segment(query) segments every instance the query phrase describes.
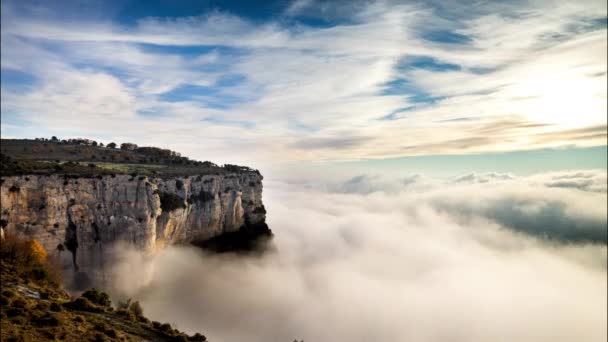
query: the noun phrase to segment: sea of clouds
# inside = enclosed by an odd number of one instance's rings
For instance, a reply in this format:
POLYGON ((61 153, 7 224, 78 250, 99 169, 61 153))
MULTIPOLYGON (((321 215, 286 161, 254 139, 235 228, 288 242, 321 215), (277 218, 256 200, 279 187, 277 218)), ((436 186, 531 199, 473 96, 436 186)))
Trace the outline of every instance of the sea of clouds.
POLYGON ((362 175, 341 183, 285 182, 265 182, 264 199, 268 212, 268 222, 275 234, 273 251, 260 257, 212 256, 190 247, 172 247, 154 255, 144 255, 127 251, 116 269, 115 297, 128 296, 141 301, 146 315, 155 320, 171 322, 181 330, 203 332, 211 341, 290 342, 295 339, 308 341, 605 341, 607 337, 607 216, 606 170, 592 170, 543 174, 525 177, 496 173, 463 175, 449 179, 436 179, 414 174, 392 181, 378 176, 362 175))

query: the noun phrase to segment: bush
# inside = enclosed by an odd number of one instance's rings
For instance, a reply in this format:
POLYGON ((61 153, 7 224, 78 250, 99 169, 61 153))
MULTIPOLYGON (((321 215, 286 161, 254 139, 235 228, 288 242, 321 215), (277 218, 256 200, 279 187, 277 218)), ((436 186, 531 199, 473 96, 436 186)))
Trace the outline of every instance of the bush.
POLYGON ((63 309, 58 303, 54 302, 53 301, 50 305, 49 310, 53 312, 59 312, 63 311, 63 309))
POLYGON ((124 302, 120 301, 118 304, 118 309, 121 311, 126 311, 130 313, 135 317, 138 318, 143 317, 143 310, 139 302, 137 301, 132 301, 131 298, 124 302))
POLYGON ((103 309, 98 306, 94 304, 86 298, 82 297, 79 297, 74 300, 70 302, 66 303, 63 304, 63 306, 70 309, 83 311, 94 312, 103 312, 103 309))
POLYGON ((14 324, 19 325, 23 325, 27 324, 27 322, 26 318, 21 315, 15 315, 17 316, 13 316, 10 320, 11 323, 14 324))
POLYGON ((206 336, 202 335, 199 333, 195 333, 194 335, 190 336, 189 340, 191 341, 198 342, 205 342, 207 341, 206 336))
POLYGON ((134 314, 132 312, 125 309, 118 309, 116 312, 117 315, 121 316, 126 319, 130 321, 134 321, 136 318, 134 314))
POLYGON ((141 306, 138 301, 134 301, 129 308, 132 313, 137 317, 142 317, 143 315, 143 310, 141 306))
POLYGON ((59 326, 61 322, 58 317, 52 314, 48 313, 45 314, 40 316, 37 315, 33 316, 31 320, 34 325, 41 326, 59 326))
POLYGON ((102 322, 100 322, 95 324, 94 329, 103 333, 107 336, 114 339, 117 337, 117 333, 115 329, 107 324, 102 322))
POLYGON ((49 278, 49 274, 45 268, 43 267, 36 267, 32 269, 31 274, 32 272, 32 277, 36 280, 46 280, 49 278))
POLYGON ((88 299, 89 300, 94 304, 96 304, 105 307, 110 307, 111 305, 111 301, 108 294, 104 292, 100 291, 98 291, 95 287, 84 292, 81 296, 88 299))
POLYGON ((25 314, 25 310, 21 308, 19 308, 11 307, 5 311, 7 317, 12 318, 10 317, 15 317, 22 316, 25 314))
POLYGON ((27 304, 27 303, 24 299, 20 298, 17 298, 11 302, 11 307, 19 309, 23 309, 26 308, 27 304))
POLYGON ((191 195, 188 199, 188 203, 191 204, 195 202, 200 203, 205 203, 211 201, 215 199, 215 195, 212 193, 201 189, 198 195, 191 195))
POLYGON ((15 265, 23 267, 26 266, 40 265, 46 260, 47 256, 46 252, 37 240, 27 240, 15 234, 7 233, 4 240, 0 245, 0 257, 5 260, 12 261, 15 265))
POLYGON ((160 198, 161 206, 161 210, 169 212, 181 208, 186 208, 186 206, 183 199, 175 194, 164 192, 157 192, 160 198))
POLYGON ((164 323, 160 325, 158 329, 161 331, 166 333, 169 334, 173 332, 173 330, 170 324, 168 323, 164 323))
POLYGON ((142 323, 146 324, 150 324, 150 320, 147 318, 143 316, 139 316, 141 317, 137 317, 137 320, 142 323))

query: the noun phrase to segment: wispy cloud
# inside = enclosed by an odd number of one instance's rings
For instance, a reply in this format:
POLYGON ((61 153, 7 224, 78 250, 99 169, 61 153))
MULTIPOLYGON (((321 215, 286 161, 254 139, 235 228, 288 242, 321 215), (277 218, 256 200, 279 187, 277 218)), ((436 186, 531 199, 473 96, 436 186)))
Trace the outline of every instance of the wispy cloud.
POLYGON ((503 151, 568 145, 583 146, 606 144, 606 26, 599 20, 606 17, 606 3, 591 1, 582 4, 535 1, 507 4, 484 4, 466 13, 461 6, 436 3, 358 2, 350 7, 341 2, 295 1, 286 7, 282 16, 261 21, 217 10, 190 17, 142 17, 134 23, 71 16, 65 21, 40 9, 8 2, 2 4, 2 131, 5 136, 85 134, 103 139, 124 139, 153 144, 165 143, 195 157, 222 161, 281 160, 330 160, 391 157, 437 153, 503 151), (320 18, 329 25, 310 25, 306 18, 320 18), (20 80, 7 76, 11 72, 25 75, 20 80), (596 127, 593 135, 584 130, 596 127))

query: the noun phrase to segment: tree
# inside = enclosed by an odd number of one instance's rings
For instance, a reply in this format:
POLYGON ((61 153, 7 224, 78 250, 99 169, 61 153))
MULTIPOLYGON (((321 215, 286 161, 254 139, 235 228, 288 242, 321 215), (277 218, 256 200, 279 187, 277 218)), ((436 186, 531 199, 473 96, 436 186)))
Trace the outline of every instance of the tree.
POLYGON ((33 239, 33 240, 28 241, 27 246, 31 256, 33 260, 37 262, 39 264, 43 264, 46 259, 47 255, 47 253, 44 248, 37 240, 33 239))
POLYGON ((136 144, 130 143, 122 143, 120 147, 121 150, 127 150, 132 151, 136 150, 138 146, 136 144))
POLYGON ((99 144, 95 141, 93 141, 92 144, 92 146, 96 146, 99 144))
POLYGON ((58 138, 56 136, 52 136, 51 141, 56 142, 58 141, 58 138))
POLYGON ((108 148, 112 148, 112 149, 116 148, 117 144, 113 142, 109 143, 107 145, 108 148))
POLYGON ((99 143, 100 148, 101 147, 104 147, 104 144, 103 143, 99 143))

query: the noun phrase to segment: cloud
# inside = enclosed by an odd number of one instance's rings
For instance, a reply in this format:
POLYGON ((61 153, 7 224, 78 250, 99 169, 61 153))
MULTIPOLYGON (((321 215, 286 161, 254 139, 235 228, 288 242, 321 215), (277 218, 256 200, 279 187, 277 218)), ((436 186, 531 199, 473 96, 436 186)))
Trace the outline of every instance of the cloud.
POLYGON ((168 18, 143 17, 130 24, 103 18, 66 14, 67 20, 56 9, 4 1, 2 5, 2 70, 20 70, 35 79, 25 87, 3 80, 2 132, 20 138, 34 131, 38 135, 89 135, 100 140, 134 140, 141 144, 163 144, 197 158, 231 162, 347 160, 429 154, 473 153, 533 149, 567 145, 592 146, 605 144, 606 130, 606 27, 596 23, 606 12, 605 2, 589 1, 581 5, 555 5, 541 1, 480 5, 468 12, 455 4, 380 1, 344 2, 295 1, 286 6, 282 17, 260 21, 218 10, 196 16, 168 18), (92 79, 92 85, 61 80, 92 79), (327 25, 312 25, 305 19, 318 19, 327 25), (202 155, 200 144, 207 146, 202 155), (388 94, 385 87, 394 84, 388 94), (228 122, 247 124, 224 125, 228 122))
POLYGON ((537 182, 542 182, 546 187, 567 188, 577 189, 583 191, 588 191, 602 193, 607 193, 607 176, 605 171, 574 171, 572 172, 561 172, 545 174, 536 178, 537 182))
POLYGON ((129 255, 118 269, 116 295, 132 296, 141 301, 146 314, 156 320, 173 322, 182 330, 203 332, 214 341, 353 341, 385 340, 400 341, 493 341, 499 340, 538 341, 604 341, 606 337, 606 267, 608 263, 606 244, 568 243, 547 240, 507 226, 520 220, 535 227, 567 221, 592 230, 594 224, 606 224, 606 195, 569 189, 530 187, 519 179, 506 186, 497 183, 444 185, 422 192, 349 194, 304 189, 292 185, 270 184, 265 187, 265 201, 269 210, 269 222, 275 232, 276 252, 257 258, 207 255, 189 247, 175 247, 148 257, 129 255))
POLYGON ((453 182, 460 183, 487 183, 491 181, 510 180, 514 179, 514 175, 502 173, 498 173, 492 172, 494 173, 488 173, 477 175, 479 174, 472 173, 465 175, 457 177, 453 182))

